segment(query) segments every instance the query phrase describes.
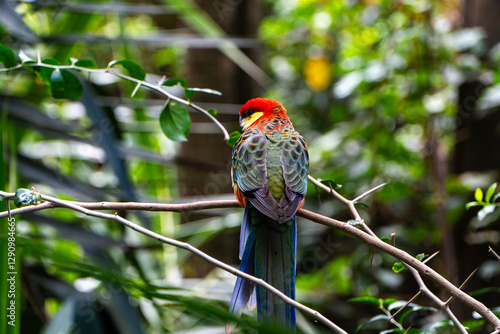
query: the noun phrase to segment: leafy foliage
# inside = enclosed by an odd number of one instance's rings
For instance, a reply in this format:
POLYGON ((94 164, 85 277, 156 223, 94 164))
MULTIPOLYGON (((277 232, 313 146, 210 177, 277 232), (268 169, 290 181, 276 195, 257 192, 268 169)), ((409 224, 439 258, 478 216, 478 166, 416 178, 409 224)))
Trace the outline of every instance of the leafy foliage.
POLYGON ((487 190, 487 191, 485 196, 483 200, 483 192, 481 188, 477 188, 474 193, 475 201, 469 202, 466 205, 466 209, 470 209, 472 207, 479 206, 483 207, 477 212, 477 218, 481 221, 488 215, 494 212, 496 208, 500 203, 495 202, 500 198, 500 193, 498 193, 494 196, 495 191, 497 184, 493 183, 487 190))
MULTIPOLYGON (((44 83, 50 86, 52 97, 59 99, 66 99, 79 100, 83 95, 83 86, 79 78, 67 69, 68 67, 63 65, 57 60, 53 58, 47 58, 37 63, 23 53, 21 54, 22 66, 31 71, 35 72, 44 83)), ((161 128, 168 138, 175 141, 186 141, 190 130, 191 121, 186 109, 177 102, 168 102, 159 119, 161 128)), ((108 72, 114 65, 121 65, 126 69, 131 79, 139 80, 132 94, 133 97, 140 86, 145 83, 146 73, 144 69, 136 63, 130 60, 114 60, 109 63, 105 71, 108 72)), ((199 92, 217 95, 222 95, 219 91, 205 88, 186 88, 187 83, 184 79, 178 78, 174 78, 161 82, 163 86, 174 86, 179 84, 184 88, 184 92, 187 100, 186 104, 191 105, 190 97, 199 92)), ((71 57, 72 64, 69 68, 78 70, 95 69, 95 61, 86 59, 80 60, 71 57)), ((12 50, 2 46, 5 56, 5 62, 11 61, 10 54, 13 54, 12 50)), ((213 108, 209 108, 206 113, 213 116, 217 116, 217 110, 213 108)), ((168 96, 169 93, 164 92, 168 96)))
POLYGON ((227 142, 228 145, 232 147, 235 145, 239 138, 240 138, 241 134, 239 131, 235 131, 231 133, 230 132, 230 137, 228 141, 227 142))
POLYGON ((6 68, 14 67, 17 63, 16 57, 12 50, 0 44, 0 61, 4 66, 6 68))

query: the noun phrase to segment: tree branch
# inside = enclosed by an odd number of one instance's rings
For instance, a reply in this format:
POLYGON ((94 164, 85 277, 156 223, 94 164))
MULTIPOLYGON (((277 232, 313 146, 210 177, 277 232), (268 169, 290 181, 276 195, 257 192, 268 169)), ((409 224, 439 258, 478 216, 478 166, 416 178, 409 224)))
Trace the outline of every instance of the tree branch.
POLYGON ((297 215, 315 222, 338 229, 358 238, 370 245, 396 258, 411 267, 416 269, 421 275, 430 279, 452 296, 461 301, 461 302, 477 312, 497 330, 500 329, 500 320, 482 303, 468 295, 459 289, 424 263, 421 262, 404 251, 382 241, 378 237, 374 237, 350 225, 340 221, 320 215, 304 209, 297 211, 297 215))
MULTIPOLYGON (((412 298, 414 298, 423 292, 426 295, 442 309, 446 312, 448 316, 462 334, 467 332, 464 326, 459 321, 450 309, 449 304, 454 295, 450 292, 451 296, 446 303, 443 301, 434 294, 426 285, 422 279, 418 270, 413 266, 407 264, 403 259, 399 258, 395 255, 391 254, 402 261, 409 269, 420 287, 419 293, 412 298)), ((386 185, 388 183, 384 183, 369 190, 358 196, 352 200, 348 200, 333 189, 326 186, 309 175, 309 180, 318 187, 330 193, 335 197, 348 206, 356 221, 360 221, 364 230, 373 237, 380 241, 380 240, 362 220, 355 206, 357 202, 366 196, 386 185)), ((440 275, 436 273, 437 276, 450 284, 450 287, 456 288, 456 287, 440 275)), ((425 261, 419 263, 423 265, 438 253, 436 252, 425 261)), ((485 306, 473 298, 465 294, 467 296, 472 300, 480 304, 490 312, 485 306)), ((395 246, 384 243, 382 243, 399 251, 395 246)), ((427 268, 422 268, 423 272, 427 272, 427 268)), ((465 283, 457 289, 459 291, 465 283)), ((399 311, 392 316, 394 317, 399 311)), ((386 253, 390 254, 389 252, 385 251, 386 253)))
MULTIPOLYGON (((12 210, 10 214, 14 215, 26 212, 61 207, 69 208, 88 215, 117 221, 124 225, 161 242, 185 249, 199 256, 218 267, 235 275, 251 281, 274 293, 287 303, 306 313, 311 315, 337 333, 346 333, 319 313, 291 299, 263 281, 240 271, 222 262, 215 259, 186 243, 181 242, 162 236, 133 223, 119 216, 92 211, 93 210, 136 210, 159 211, 170 211, 179 212, 220 208, 235 208, 240 206, 235 200, 221 201, 208 201, 180 204, 137 203, 131 202, 127 203, 93 202, 88 203, 65 201, 44 195, 43 199, 49 201, 34 206, 30 206, 12 210)), ((430 279, 452 296, 480 314, 483 318, 491 324, 495 330, 500 330, 500 320, 483 304, 459 289, 431 268, 406 252, 382 241, 378 238, 351 225, 304 209, 297 210, 297 215, 317 223, 343 231, 390 255, 403 262, 416 273, 415 278, 418 282, 422 281, 420 274, 430 279)), ((436 297, 426 286, 419 283, 421 290, 433 300, 432 296, 436 297)), ((14 193, 0 192, 0 196, 10 200, 14 197, 14 193)), ((446 306, 445 311, 453 322, 458 321, 446 306)), ((436 304, 441 305, 442 301, 437 296, 436 304)), ((5 217, 5 213, 0 213, 0 217, 5 217)), ((329 187, 324 187, 329 191, 329 187)))
MULTIPOLYGON (((42 199, 51 203, 53 206, 44 206, 44 208, 57 207, 68 208, 82 213, 89 216, 116 221, 136 231, 160 242, 174 246, 188 251, 200 257, 210 263, 236 276, 241 277, 267 290, 298 310, 310 315, 318 321, 322 323, 336 333, 343 334, 348 334, 345 331, 318 312, 290 298, 274 287, 266 282, 253 276, 236 269, 229 265, 216 259, 187 243, 178 241, 161 235, 134 223, 116 214, 110 214, 93 211, 96 210, 122 210, 126 208, 130 210, 143 210, 145 208, 151 211, 153 207, 164 209, 161 211, 173 211, 171 210, 166 210, 167 206, 177 212, 206 209, 208 204, 212 204, 212 202, 199 202, 184 204, 166 204, 140 203, 85 203, 94 209, 89 209, 82 206, 81 203, 62 200, 46 195, 42 195, 42 199)), ((235 207, 238 205, 237 201, 217 201, 215 206, 224 207, 235 207)), ((10 199, 14 197, 14 193, 7 193, 0 191, 0 196, 10 199)), ((47 203, 47 202, 34 206, 39 207, 47 203)), ((9 214, 14 215, 14 209, 9 214)), ((213 205, 209 208, 215 208, 213 205)))
POLYGON ((18 64, 15 66, 7 68, 1 68, 0 72, 7 72, 25 67, 39 67, 63 70, 74 70, 91 74, 110 74, 128 81, 135 82, 137 85, 137 90, 141 85, 155 91, 170 99, 174 100, 180 103, 188 106, 204 114, 212 120, 219 128, 223 133, 225 142, 229 139, 229 134, 223 125, 211 114, 206 110, 195 104, 187 100, 180 98, 164 89, 163 82, 159 82, 158 84, 153 84, 143 80, 137 79, 131 76, 125 75, 111 68, 96 69, 77 66, 73 64, 69 65, 55 65, 43 63, 39 58, 37 62, 26 62, 22 64, 18 64))

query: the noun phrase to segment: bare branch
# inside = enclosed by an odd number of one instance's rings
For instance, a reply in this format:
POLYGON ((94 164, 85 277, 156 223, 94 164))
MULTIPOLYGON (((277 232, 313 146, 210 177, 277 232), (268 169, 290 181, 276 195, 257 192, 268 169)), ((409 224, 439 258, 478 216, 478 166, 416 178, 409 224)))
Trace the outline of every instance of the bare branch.
MULTIPOLYGON (((227 208, 236 208, 240 207, 239 203, 235 200, 220 200, 218 201, 202 201, 187 203, 176 204, 158 203, 124 202, 79 202, 65 201, 65 203, 72 203, 86 209, 93 210, 105 210, 120 211, 124 210, 131 211, 156 211, 180 212, 197 211, 201 210, 227 208)), ((50 208, 63 207, 66 205, 61 205, 55 202, 47 201, 37 205, 27 206, 11 210, 11 215, 17 215, 28 212, 38 211, 50 208)), ((6 199, 13 199, 16 194, 0 191, 0 196, 6 199)), ((7 212, 0 212, 0 218, 7 217, 7 212)))
MULTIPOLYGON (((451 295, 478 313, 496 329, 500 329, 500 321, 485 305, 459 289, 431 268, 404 251, 384 242, 377 237, 374 237, 350 225, 340 221, 320 215, 304 209, 300 209, 296 214, 299 216, 324 225, 333 227, 356 237, 405 263, 410 270, 414 268, 420 274, 430 279, 451 295)), ((439 298, 436 303, 443 303, 439 298)))
MULTIPOLYGON (((338 199, 343 203, 346 204, 353 215, 354 219, 362 226, 366 233, 367 233, 374 237, 377 237, 375 233, 367 226, 355 207, 356 201, 347 199, 341 195, 331 187, 328 187, 317 180, 310 175, 309 174, 308 180, 316 186, 322 189, 331 194, 338 199)), ((386 183, 378 186, 372 189, 371 189, 356 198, 361 198, 385 185, 386 183)))
MULTIPOLYGON (((463 288, 472 277, 477 271, 479 268, 478 266, 467 278, 459 287, 460 290, 464 289, 463 288)), ((454 297, 450 297, 445 303, 445 305, 449 305, 449 304, 453 298, 454 297)))
MULTIPOLYGON (((318 312, 298 302, 287 296, 266 282, 253 276, 238 270, 227 264, 212 257, 187 243, 178 241, 161 235, 136 224, 118 215, 104 213, 85 208, 75 202, 61 200, 47 195, 42 195, 44 200, 57 204, 57 206, 71 209, 80 212, 89 216, 116 221, 138 232, 158 241, 186 250, 198 256, 220 268, 232 274, 250 281, 258 285, 274 294, 285 302, 298 310, 310 315, 314 318, 322 323, 336 333, 347 334, 345 331, 318 312)), ((122 203, 131 206, 131 204, 142 204, 140 203, 122 203)), ((232 201, 223 201, 226 202, 234 202, 232 201)), ((196 205, 193 207, 200 207, 196 205)))
POLYGON ((430 290, 426 285, 421 277, 419 272, 414 268, 408 267, 413 275, 419 286, 422 293, 423 293, 436 304, 439 308, 444 310, 447 314, 450 319, 462 334, 468 334, 465 328, 456 317, 449 308, 447 304, 445 303, 430 290))

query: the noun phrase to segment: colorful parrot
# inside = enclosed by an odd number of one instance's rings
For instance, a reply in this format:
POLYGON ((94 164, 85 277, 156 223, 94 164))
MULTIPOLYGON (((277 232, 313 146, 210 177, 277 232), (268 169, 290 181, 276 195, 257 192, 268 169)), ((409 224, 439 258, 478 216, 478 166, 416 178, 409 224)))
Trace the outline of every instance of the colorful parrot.
MULTIPOLYGON (((245 209, 241 229, 239 255, 241 261, 240 270, 262 279, 293 299, 295 295, 296 248, 297 242, 296 211, 302 206, 307 188, 309 158, 306 144, 303 138, 293 127, 282 104, 273 100, 262 98, 255 98, 244 104, 239 113, 243 133, 234 147, 232 157, 232 180, 236 198, 245 209)), ((238 276, 230 304, 230 311, 234 314, 241 315, 246 305, 251 310, 257 307, 259 320, 272 325, 281 327, 291 333, 295 332, 295 310, 273 294, 238 276)), ((229 323, 226 327, 226 333, 231 333, 235 326, 229 323)))

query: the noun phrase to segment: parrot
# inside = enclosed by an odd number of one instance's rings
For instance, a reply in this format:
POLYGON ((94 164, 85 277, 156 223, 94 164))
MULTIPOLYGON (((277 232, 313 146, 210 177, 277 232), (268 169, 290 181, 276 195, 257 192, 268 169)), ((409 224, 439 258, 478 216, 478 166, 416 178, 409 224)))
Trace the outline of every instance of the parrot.
MULTIPOLYGON (((297 237, 296 211, 302 206, 307 189, 309 158, 306 143, 303 138, 294 128, 282 104, 277 101, 258 97, 250 100, 244 104, 239 112, 240 125, 244 131, 234 146, 232 154, 231 175, 235 195, 244 212, 240 235, 239 257, 241 261, 239 270, 263 280, 291 298, 295 300, 295 284, 297 237)), ((238 276, 235 284, 230 304, 230 313, 240 315, 248 305, 249 310, 257 309, 258 321, 279 327, 290 333, 295 333, 295 309, 270 292, 238 276)), ((226 334, 232 333, 236 325, 230 323, 226 324, 226 334)))

